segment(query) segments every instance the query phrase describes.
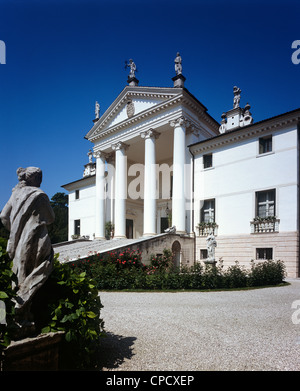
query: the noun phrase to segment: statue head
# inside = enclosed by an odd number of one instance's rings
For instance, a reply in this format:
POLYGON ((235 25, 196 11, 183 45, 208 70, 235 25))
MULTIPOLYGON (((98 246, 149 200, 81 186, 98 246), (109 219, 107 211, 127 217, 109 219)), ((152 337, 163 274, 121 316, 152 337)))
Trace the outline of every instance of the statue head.
POLYGON ((23 186, 30 186, 39 187, 42 181, 42 172, 40 168, 36 167, 31 167, 23 168, 21 167, 17 169, 17 173, 19 181, 19 183, 23 186))

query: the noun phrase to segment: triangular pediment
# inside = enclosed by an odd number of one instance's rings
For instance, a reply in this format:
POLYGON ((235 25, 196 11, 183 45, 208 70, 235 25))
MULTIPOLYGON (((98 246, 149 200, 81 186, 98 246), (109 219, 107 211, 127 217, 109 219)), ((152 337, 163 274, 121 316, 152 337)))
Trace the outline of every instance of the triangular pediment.
POLYGON ((106 130, 120 123, 128 120, 140 114, 173 98, 182 93, 182 89, 174 88, 152 87, 126 86, 115 100, 94 125, 90 131, 86 134, 85 138, 90 139, 94 138, 96 134, 106 130))

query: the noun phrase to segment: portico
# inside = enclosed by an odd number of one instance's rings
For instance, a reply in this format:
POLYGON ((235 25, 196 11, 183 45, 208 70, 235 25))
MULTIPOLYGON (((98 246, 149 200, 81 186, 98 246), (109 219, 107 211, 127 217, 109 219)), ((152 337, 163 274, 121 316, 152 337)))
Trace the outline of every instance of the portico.
POLYGON ((126 238, 126 219, 132 221, 133 226, 132 233, 133 237, 150 237, 162 232, 162 221, 176 227, 176 233, 188 234, 193 231, 192 222, 185 204, 192 202, 191 181, 186 179, 186 174, 192 162, 192 157, 187 151, 187 145, 200 140, 214 133, 215 122, 206 114, 206 109, 191 95, 182 88, 163 88, 127 86, 114 103, 95 124, 86 137, 94 143, 94 156, 96 160, 96 201, 95 238, 102 239, 105 235, 105 221, 112 221, 114 225, 114 238, 126 238), (108 156, 114 160, 107 161, 108 156), (190 107, 186 107, 188 102, 190 107))
MULTIPOLYGON (((194 232, 193 221, 193 181, 192 177, 193 157, 187 146, 219 134, 219 123, 208 114, 206 108, 183 86, 186 80, 182 73, 181 58, 178 52, 175 62, 176 75, 172 79, 173 87, 152 87, 140 86, 135 76, 136 67, 132 59, 127 64, 130 70, 126 86, 101 116, 100 109, 101 99, 95 103, 95 116, 92 127, 85 137, 92 143, 93 153, 89 152, 89 162, 86 166, 82 180, 82 190, 76 190, 76 216, 71 218, 69 236, 87 236, 94 239, 105 239, 108 235, 104 225, 109 222, 114 226, 114 238, 129 238, 152 237, 163 232, 168 227, 175 226, 178 234, 189 235, 194 232)), ((77 181, 70 187, 76 186, 80 188, 81 183, 77 181)))

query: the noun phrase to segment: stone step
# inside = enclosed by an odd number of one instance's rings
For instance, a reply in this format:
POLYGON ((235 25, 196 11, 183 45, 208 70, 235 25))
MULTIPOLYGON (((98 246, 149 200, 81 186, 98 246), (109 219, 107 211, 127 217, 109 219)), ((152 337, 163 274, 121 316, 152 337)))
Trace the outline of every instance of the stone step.
POLYGON ((123 239, 101 240, 88 240, 72 241, 63 243, 53 244, 54 254, 59 254, 59 258, 60 262, 65 262, 72 261, 85 258, 93 254, 98 253, 104 253, 109 251, 113 251, 124 247, 129 246, 162 237, 162 236, 169 235, 164 233, 153 237, 132 239, 123 239))

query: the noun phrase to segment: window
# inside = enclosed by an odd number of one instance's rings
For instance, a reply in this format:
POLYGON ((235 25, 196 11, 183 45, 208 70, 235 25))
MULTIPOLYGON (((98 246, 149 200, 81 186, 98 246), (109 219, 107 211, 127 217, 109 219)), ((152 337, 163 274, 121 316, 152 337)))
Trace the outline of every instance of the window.
POLYGON ((259 154, 263 154, 265 153, 272 152, 272 135, 270 136, 264 137, 259 139, 259 154))
POLYGON ((265 191, 257 192, 256 195, 256 216, 264 218, 270 216, 275 216, 276 213, 275 208, 275 189, 265 191))
POLYGON ((273 248, 256 248, 256 258, 257 260, 261 259, 266 260, 272 260, 273 258, 273 248))
POLYGON ((79 190, 75 190, 75 199, 79 199, 79 190))
POLYGON ((204 168, 208 168, 212 167, 212 154, 206 154, 208 155, 203 155, 203 168, 206 169, 204 168))
POLYGON ((203 205, 201 209, 201 213, 200 220, 201 222, 210 223, 215 221, 215 199, 212 199, 208 200, 204 200, 203 205))
POLYGON ((201 260, 209 258, 208 257, 208 253, 207 249, 200 249, 200 258, 201 260))
POLYGON ((76 235, 80 235, 80 219, 76 220, 74 222, 74 234, 76 235))

